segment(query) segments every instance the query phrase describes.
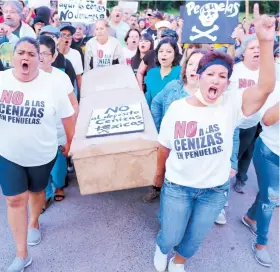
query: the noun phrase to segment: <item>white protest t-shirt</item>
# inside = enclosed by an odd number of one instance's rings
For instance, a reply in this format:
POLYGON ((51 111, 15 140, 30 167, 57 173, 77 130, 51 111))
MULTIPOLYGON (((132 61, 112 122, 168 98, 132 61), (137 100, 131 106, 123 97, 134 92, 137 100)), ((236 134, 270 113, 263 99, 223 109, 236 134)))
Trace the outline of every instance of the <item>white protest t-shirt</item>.
POLYGON ((162 121, 159 137, 160 144, 170 149, 170 153, 166 163, 166 178, 173 183, 185 186, 197 188, 212 188, 223 184, 228 180, 230 172, 231 166, 230 158, 232 153, 234 130, 244 118, 241 108, 242 106, 242 91, 224 92, 222 103, 215 106, 199 107, 195 107, 187 103, 185 98, 172 103, 162 121))
POLYGON ((96 56, 94 59, 93 67, 96 68, 110 66, 112 65, 113 61, 114 52, 112 52, 112 47, 110 43, 110 39, 108 39, 107 43, 103 44, 103 45, 96 41, 97 43, 97 49, 96 56))
POLYGON ((0 137, 0 155, 10 161, 22 166, 27 167, 45 165, 55 158, 58 148, 56 123, 58 118, 66 118, 72 116, 74 111, 69 99, 66 93, 59 91, 60 86, 53 79, 52 75, 40 70, 37 78, 30 82, 20 82, 14 76, 11 69, 0 73, 0 126, 1 130, 0 137))
POLYGON ((131 65, 131 61, 132 57, 134 57, 137 51, 137 49, 135 50, 129 50, 126 46, 125 48, 124 46, 123 51, 124 56, 125 64, 130 65, 131 65))
POLYGON ((70 48, 69 52, 68 53, 64 55, 71 63, 75 71, 76 75, 81 75, 83 72, 83 68, 82 59, 80 54, 77 50, 70 48))
MULTIPOLYGON (((73 92, 73 86, 68 75, 60 70, 54 67, 52 67, 52 71, 51 74, 53 82, 54 82, 57 84, 59 84, 59 88, 57 88, 57 91, 63 92, 63 96, 64 95, 66 94, 67 96, 73 92)), ((58 117, 57 124, 57 131, 58 145, 64 145, 67 141, 65 132, 63 124, 60 117, 59 119, 58 117)))
POLYGON ((245 66, 243 62, 238 62, 240 63, 235 64, 233 68, 233 72, 231 77, 230 78, 230 84, 228 88, 226 89, 229 91, 240 89, 244 89, 248 87, 256 85, 258 81, 259 75, 259 70, 255 70, 255 71, 250 70, 245 66))
MULTIPOLYGON (((274 153, 280 156, 280 149, 279 134, 280 130, 279 121, 273 125, 271 126, 265 126, 263 122, 261 120, 262 129, 262 133, 261 131, 260 137, 265 145, 274 153)), ((260 111, 260 118, 262 119, 266 111, 280 101, 280 82, 276 81, 275 89, 274 90, 269 96, 265 104, 260 111)))

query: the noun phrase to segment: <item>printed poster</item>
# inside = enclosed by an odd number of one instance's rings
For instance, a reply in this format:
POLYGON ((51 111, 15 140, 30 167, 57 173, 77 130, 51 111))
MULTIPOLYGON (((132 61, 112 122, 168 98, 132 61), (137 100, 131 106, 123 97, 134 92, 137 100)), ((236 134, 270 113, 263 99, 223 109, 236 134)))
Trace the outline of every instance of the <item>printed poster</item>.
POLYGON ((191 1, 187 0, 185 6, 181 6, 181 17, 184 18, 184 23, 183 27, 182 40, 183 43, 203 43, 216 43, 214 44, 224 43, 233 44, 235 40, 230 37, 238 23, 239 12, 240 4, 240 0, 227 0, 221 1, 217 0, 211 1, 191 1))
POLYGON ((131 11, 132 13, 136 13, 138 9, 139 2, 135 1, 136 2, 130 1, 119 1, 119 4, 118 5, 125 10, 127 9, 131 11))
POLYGON ((50 0, 28 0, 28 6, 31 8, 35 8, 35 9, 42 6, 45 6, 50 8, 51 7, 50 2, 50 0))
POLYGON ((0 58, 5 70, 12 68, 12 61, 14 46, 8 42, 7 42, 0 44, 0 58))
POLYGON ((114 106, 106 108, 98 109, 94 109, 92 113, 87 132, 86 137, 97 137, 114 135, 132 133, 145 131, 144 122, 142 107, 141 102, 136 104, 124 105, 118 106, 114 106))

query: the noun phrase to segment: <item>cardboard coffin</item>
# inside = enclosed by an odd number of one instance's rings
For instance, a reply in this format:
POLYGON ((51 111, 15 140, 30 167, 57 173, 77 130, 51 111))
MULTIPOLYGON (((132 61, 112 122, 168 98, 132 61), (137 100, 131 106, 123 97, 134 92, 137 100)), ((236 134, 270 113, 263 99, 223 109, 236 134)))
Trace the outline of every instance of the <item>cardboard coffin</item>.
POLYGON ((115 65, 89 71, 83 77, 80 105, 80 111, 76 127, 76 132, 72 144, 70 152, 72 156, 80 189, 81 195, 126 189, 146 186, 151 185, 156 169, 156 162, 158 142, 157 141, 157 132, 150 112, 143 93, 139 88, 136 80, 131 68, 123 65, 115 65), (143 132, 139 132, 100 137, 86 138, 86 136, 93 109, 99 109, 116 106, 140 103, 141 101, 145 128, 143 132))

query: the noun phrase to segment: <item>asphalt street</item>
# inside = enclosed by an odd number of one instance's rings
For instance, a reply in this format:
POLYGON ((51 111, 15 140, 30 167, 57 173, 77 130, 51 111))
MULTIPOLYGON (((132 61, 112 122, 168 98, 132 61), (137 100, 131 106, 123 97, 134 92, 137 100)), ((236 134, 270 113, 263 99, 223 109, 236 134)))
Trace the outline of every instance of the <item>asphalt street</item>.
MULTIPOLYGON (((24 271, 29 272, 153 272, 153 255, 155 247, 155 241, 159 226, 157 219, 157 214, 159 207, 159 201, 149 204, 145 204, 140 200, 148 188, 143 188, 85 196, 80 195, 76 179, 73 177, 66 191, 66 199, 60 203, 53 203, 40 219, 43 236, 41 244, 36 247, 30 248, 30 252, 34 260, 32 265, 24 271)), ((205 272, 263 272, 267 271, 274 272, 279 271, 279 207, 275 210, 270 229, 269 238, 269 248, 274 265, 270 269, 260 266, 254 259, 251 247, 254 237, 241 223, 240 219, 246 212, 253 201, 257 191, 257 182, 253 166, 251 166, 245 195, 240 195, 231 190, 229 204, 226 209, 227 215, 227 224, 223 226, 215 226, 195 256, 186 263, 186 271, 205 272)), ((11 233, 7 225, 6 205, 2 194, 0 192, 0 272, 4 271, 14 258, 14 247, 11 233)))

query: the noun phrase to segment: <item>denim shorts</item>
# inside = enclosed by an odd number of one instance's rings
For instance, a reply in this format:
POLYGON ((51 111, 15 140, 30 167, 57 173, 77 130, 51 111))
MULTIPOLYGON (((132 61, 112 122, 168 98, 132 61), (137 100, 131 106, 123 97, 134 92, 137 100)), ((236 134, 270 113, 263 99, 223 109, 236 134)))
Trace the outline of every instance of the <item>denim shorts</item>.
POLYGON ((15 196, 23 193, 27 191, 34 192, 34 193, 43 191, 47 186, 51 171, 55 162, 56 157, 50 162, 46 164, 41 166, 29 167, 24 167, 14 163, 8 160, 1 156, 0 157, 0 171, 1 175, 0 178, 0 186, 2 187, 2 191, 5 196, 15 196))

